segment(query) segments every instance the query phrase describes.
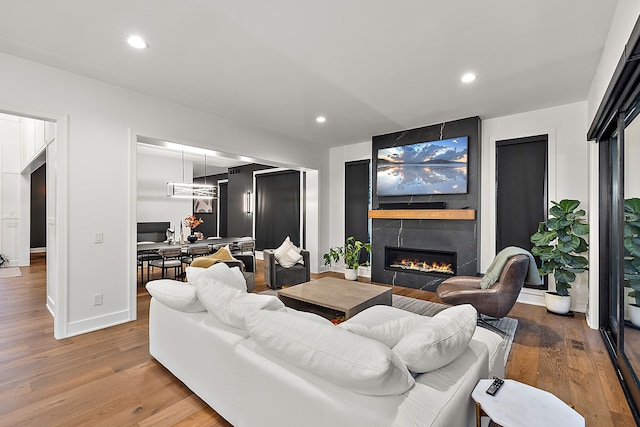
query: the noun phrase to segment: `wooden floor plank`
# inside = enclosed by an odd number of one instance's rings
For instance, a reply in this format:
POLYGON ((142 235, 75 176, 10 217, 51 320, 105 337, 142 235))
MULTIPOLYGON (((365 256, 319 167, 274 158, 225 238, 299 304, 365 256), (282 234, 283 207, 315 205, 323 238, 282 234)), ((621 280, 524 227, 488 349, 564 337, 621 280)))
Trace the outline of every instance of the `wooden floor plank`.
MULTIPOLYGON (((23 277, 0 279, 0 425, 91 425, 186 426, 229 427, 228 423, 148 354, 148 309, 150 297, 143 287, 138 289, 137 321, 58 341, 53 338, 53 321, 45 306, 45 259, 43 254, 34 254, 31 267, 21 268, 23 277)), ((635 426, 599 332, 589 329, 582 313, 574 318, 563 318, 549 314, 543 307, 517 304, 509 315, 519 322, 506 370, 507 377, 550 391, 574 406, 587 419, 587 426, 635 426)), ((392 287, 395 294, 431 301, 439 301, 434 293, 399 287, 392 287)), ((258 261, 256 278, 256 293, 267 289, 262 272, 263 263, 258 261)), ((326 273, 315 277, 331 276, 342 277, 338 273, 326 273)), ((252 402, 247 402, 248 411, 252 402)))

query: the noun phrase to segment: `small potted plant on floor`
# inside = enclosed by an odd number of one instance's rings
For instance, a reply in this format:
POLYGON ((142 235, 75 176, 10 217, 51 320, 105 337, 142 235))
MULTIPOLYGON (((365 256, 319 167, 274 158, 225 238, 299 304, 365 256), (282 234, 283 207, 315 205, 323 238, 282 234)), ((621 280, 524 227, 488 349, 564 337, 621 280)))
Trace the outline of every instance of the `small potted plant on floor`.
MULTIPOLYGON (((359 266, 360 266, 360 256, 363 250, 369 255, 371 250, 371 243, 364 243, 351 236, 346 239, 346 240, 344 245, 330 248, 328 253, 323 254, 325 265, 330 265, 334 262, 338 262, 342 258, 346 267, 345 274, 345 280, 356 280, 359 266)), ((368 259, 363 265, 369 265, 368 259)))
POLYGON ((624 200, 624 237, 623 241, 624 247, 624 286, 632 289, 627 295, 635 299, 635 303, 629 304, 629 315, 631 323, 636 327, 640 327, 640 198, 632 198, 624 200))
POLYGON ((568 290, 576 278, 576 274, 584 272, 588 269, 588 261, 586 257, 579 255, 587 251, 588 245, 584 238, 589 232, 589 227, 584 218, 586 213, 583 209, 577 210, 580 204, 579 200, 571 200, 565 199, 558 202, 552 202, 553 206, 549 211, 549 218, 545 221, 541 222, 536 233, 530 237, 533 244, 532 254, 539 257, 542 262, 539 272, 541 276, 549 274, 553 274, 556 286, 556 292, 545 292, 545 303, 549 311, 559 314, 565 314, 570 311, 571 301, 568 290))

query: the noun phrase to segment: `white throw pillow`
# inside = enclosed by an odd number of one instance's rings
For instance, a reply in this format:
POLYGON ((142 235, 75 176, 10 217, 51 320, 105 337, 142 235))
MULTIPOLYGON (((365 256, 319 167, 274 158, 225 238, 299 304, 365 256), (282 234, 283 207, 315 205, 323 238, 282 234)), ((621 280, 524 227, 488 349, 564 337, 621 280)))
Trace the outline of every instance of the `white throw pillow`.
POLYGON ((288 235, 284 242, 274 252, 274 256, 276 260, 282 267, 289 268, 293 266, 301 260, 302 260, 301 249, 295 246, 290 240, 288 235))
POLYGON ((167 279, 149 281, 145 286, 151 296, 163 304, 176 310, 187 312, 199 312, 207 310, 198 300, 196 288, 188 283, 167 279))
POLYGON ((475 331, 477 323, 477 312, 475 308, 468 304, 448 308, 436 314, 431 320, 406 334, 392 349, 413 373, 423 373, 438 369, 450 363, 463 353, 475 331))
POLYGON ((403 336, 412 330, 430 321, 432 318, 421 316, 408 316, 387 321, 374 326, 367 326, 355 323, 342 322, 339 327, 364 337, 370 338, 382 343, 391 348, 392 348, 400 341, 403 336))
POLYGON ((230 268, 225 262, 218 262, 207 268, 193 267, 187 267, 186 269, 187 281, 193 285, 195 285, 200 281, 206 282, 212 279, 220 281, 232 287, 247 292, 247 287, 246 280, 238 267, 234 267, 230 268))
POLYGON ((405 392, 414 385, 415 381, 403 363, 389 348, 378 342, 351 333, 331 325, 312 320, 283 311, 267 311, 261 310, 249 314, 246 319, 247 332, 264 349, 278 358, 337 385, 358 393, 368 395, 397 395, 405 392))
POLYGON ((252 294, 230 286, 218 280, 209 278, 205 280, 197 280, 195 285, 197 292, 198 298, 209 313, 217 318, 225 324, 241 329, 245 329, 245 317, 250 313, 257 310, 280 310, 284 309, 284 305, 276 296, 252 294))

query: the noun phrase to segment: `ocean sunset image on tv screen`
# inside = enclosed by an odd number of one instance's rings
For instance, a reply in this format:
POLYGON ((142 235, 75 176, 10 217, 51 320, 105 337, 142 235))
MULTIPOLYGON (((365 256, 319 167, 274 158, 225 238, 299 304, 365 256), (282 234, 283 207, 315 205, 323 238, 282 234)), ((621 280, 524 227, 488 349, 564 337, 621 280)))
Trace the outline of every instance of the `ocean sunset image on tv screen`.
POLYGON ((443 140, 417 143, 387 148, 379 149, 377 153, 377 170, 376 179, 378 196, 424 195, 445 194, 462 194, 467 193, 468 145, 468 137, 464 136, 443 140))

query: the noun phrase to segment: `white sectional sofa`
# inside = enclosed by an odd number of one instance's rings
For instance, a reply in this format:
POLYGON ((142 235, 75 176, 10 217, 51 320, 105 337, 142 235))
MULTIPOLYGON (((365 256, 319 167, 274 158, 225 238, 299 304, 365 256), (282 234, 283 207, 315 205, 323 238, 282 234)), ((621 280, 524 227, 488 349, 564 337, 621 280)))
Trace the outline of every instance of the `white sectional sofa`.
MULTIPOLYGON (((403 319, 418 315, 387 307, 373 307, 353 317, 338 327, 283 306, 263 295, 244 294, 241 304, 229 297, 211 291, 221 289, 219 281, 212 284, 200 283, 196 286, 180 283, 180 299, 179 304, 153 289, 149 316, 150 354, 234 426, 363 426, 475 426, 475 410, 470 394, 479 379, 504 375, 504 341, 499 335, 476 326, 458 356, 445 366, 419 374, 405 374, 404 358, 410 358, 412 349, 400 358, 388 346, 362 334, 362 329, 384 334, 389 330, 376 330, 375 324, 409 324, 416 319, 403 319), (221 320, 219 310, 225 307, 232 311, 242 310, 240 317, 231 315, 233 321, 221 320), (381 365, 391 366, 392 374, 375 371, 381 365), (200 301, 210 311, 201 311, 200 301), (308 330, 307 336, 298 334, 308 330)), ((404 345, 411 344, 410 335, 404 331, 404 345)), ((239 295, 224 288, 228 295, 239 295)))

